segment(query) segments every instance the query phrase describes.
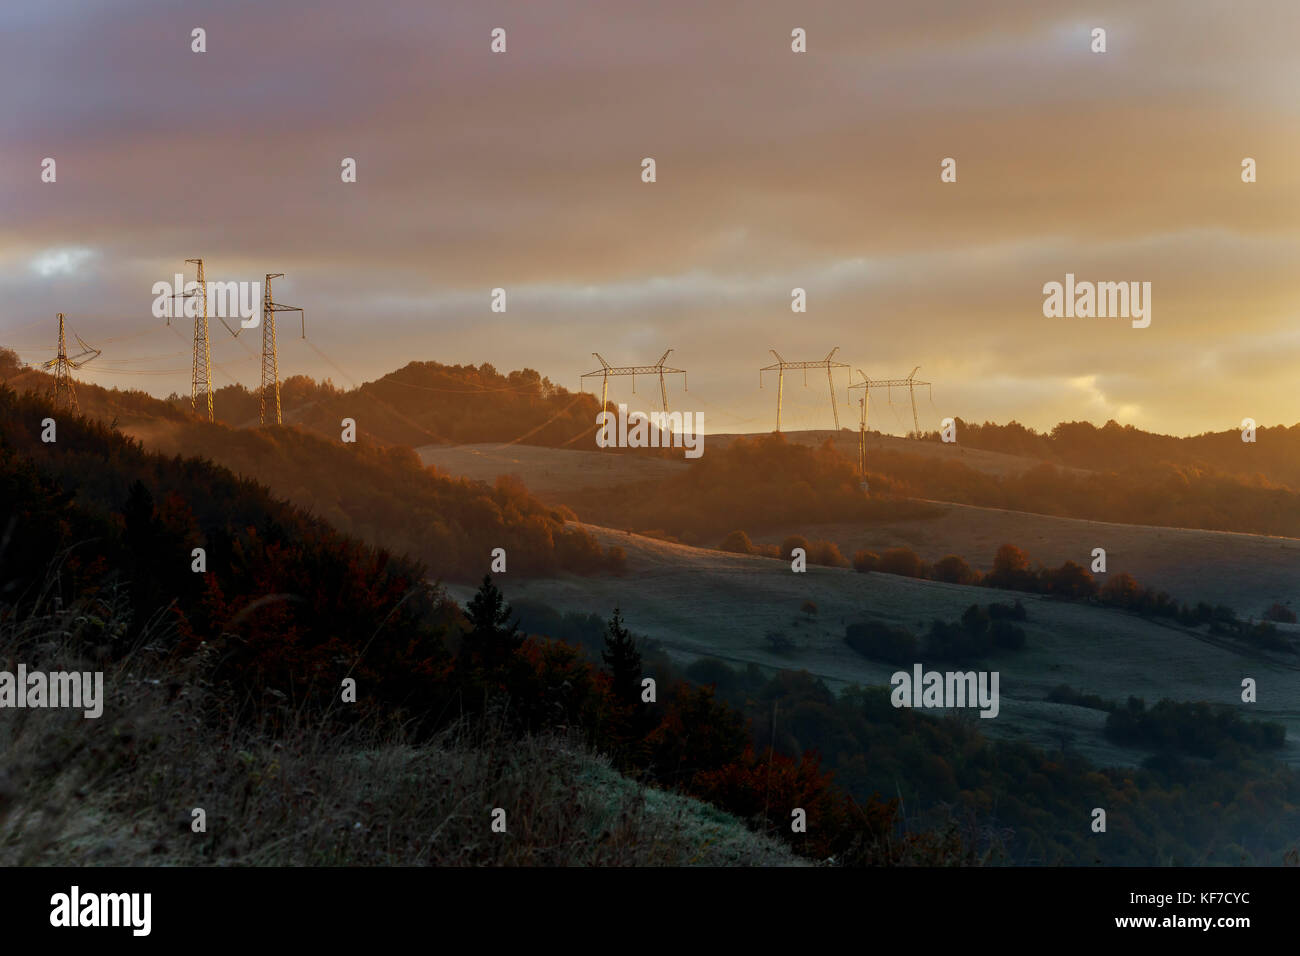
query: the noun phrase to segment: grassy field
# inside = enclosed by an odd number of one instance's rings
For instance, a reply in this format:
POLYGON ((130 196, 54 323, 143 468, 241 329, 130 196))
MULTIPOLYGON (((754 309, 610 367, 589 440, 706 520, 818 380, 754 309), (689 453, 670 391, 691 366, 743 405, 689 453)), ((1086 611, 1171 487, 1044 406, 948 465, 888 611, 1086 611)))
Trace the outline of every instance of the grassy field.
POLYGON ((835 541, 847 557, 860 548, 878 553, 891 547, 908 546, 929 562, 955 553, 979 570, 988 570, 999 545, 1011 542, 1035 559, 1055 568, 1068 559, 1088 568, 1094 547, 1106 550, 1108 573, 1129 572, 1143 585, 1156 587, 1185 602, 1205 601, 1234 608, 1241 617, 1258 617, 1274 602, 1300 607, 1300 539, 1226 532, 1119 524, 938 502, 942 515, 926 519, 909 519, 882 525, 841 523, 779 528, 751 536, 757 543, 779 543, 788 534, 835 541))
MULTIPOLYGON (((1300 663, 1283 655, 1266 655, 1190 629, 1156 623, 1123 612, 988 589, 813 566, 797 575, 785 561, 698 549, 587 525, 603 544, 618 544, 628 552, 626 577, 529 580, 503 575, 499 582, 509 599, 538 600, 559 610, 606 615, 618 605, 633 630, 660 641, 672 657, 683 662, 711 656, 736 664, 751 662, 770 668, 806 669, 836 688, 848 683, 885 685, 896 667, 863 659, 843 642, 845 624, 868 616, 920 632, 932 618, 956 619, 969 604, 1022 598, 1028 610, 1026 650, 990 656, 980 668, 1000 671, 1001 711, 996 720, 970 716, 988 734, 1056 748, 1064 742, 1100 765, 1140 763, 1146 753, 1117 747, 1103 738, 1104 712, 1044 701, 1049 689, 1061 684, 1114 701, 1137 695, 1152 703, 1163 697, 1248 707, 1248 717, 1278 721, 1288 728, 1288 743, 1280 759, 1300 765, 1300 663), (773 652, 764 635, 775 628, 796 644, 794 652, 773 652), (1241 679, 1250 676, 1258 682, 1258 704, 1240 703, 1241 679), (818 606, 813 621, 799 611, 806 599, 818 606)), ((454 597, 465 600, 471 589, 451 588, 454 597)))
MULTIPOLYGON (((422 460, 451 474, 490 482, 502 473, 521 476, 532 492, 545 500, 595 486, 625 485, 661 478, 690 466, 684 460, 654 457, 634 451, 598 452, 584 444, 567 449, 547 448, 522 444, 508 445, 487 443, 460 445, 426 445, 416 449, 422 460)), ((890 436, 868 435, 868 451, 893 450, 939 459, 955 459, 974 469, 995 475, 1016 474, 1040 463, 1035 459, 932 442, 921 442, 890 436)), ((843 429, 837 433, 831 430, 787 432, 784 437, 792 444, 819 446, 834 437, 837 450, 854 462, 857 458, 857 432, 843 429)), ((739 438, 749 438, 753 435, 713 434, 705 436, 704 449, 720 449, 739 438)))
MULTIPOLYGON (((1039 459, 962 446, 960 442, 949 444, 868 433, 867 448, 869 467, 872 453, 882 451, 894 451, 936 460, 954 460, 974 470, 998 476, 1018 474, 1041 463, 1039 459)), ((837 433, 832 429, 783 432, 785 439, 792 444, 820 446, 828 439, 833 438, 837 450, 851 461, 856 462, 858 457, 858 433, 855 429, 842 428, 837 433)), ((722 448, 738 438, 750 438, 755 436, 748 435, 720 434, 707 436, 705 448, 722 448)), ((1078 474, 1087 474, 1087 470, 1062 466, 1061 470, 1078 474)))
POLYGON ((558 495, 575 492, 590 487, 611 487, 660 479, 689 466, 680 461, 643 455, 549 448, 519 444, 505 445, 488 443, 452 446, 430 445, 415 449, 422 461, 450 475, 492 483, 498 475, 516 475, 523 479, 531 492, 542 500, 553 503, 558 495))
MULTIPOLYGON (((999 545, 1010 542, 1028 552, 1033 560, 1057 567, 1067 559, 1088 567, 1094 547, 1106 549, 1110 574, 1125 570, 1145 585, 1154 586, 1185 602, 1206 601, 1234 608, 1243 617, 1258 617, 1274 602, 1300 607, 1300 539, 1238 533, 1120 524, 938 502, 941 513, 933 518, 911 518, 883 524, 820 524, 746 530, 757 543, 778 543, 789 534, 834 541, 847 557, 860 548, 878 553, 892 547, 908 546, 929 562, 956 553, 977 569, 987 570, 999 545)), ((688 464, 630 453, 614 454, 524 446, 470 445, 466 446, 428 446, 418 449, 422 460, 452 474, 491 482, 500 474, 517 474, 541 500, 572 499, 584 488, 630 485, 668 475, 688 464)), ((1032 459, 968 449, 962 460, 972 467, 996 473, 1021 470, 1037 463, 1032 459)), ((961 456, 960 447, 887 437, 877 444, 938 456, 961 456)), ((833 432, 791 432, 788 440, 817 445, 833 432)), ((710 436, 706 442, 726 443, 737 436, 710 436)), ((841 441, 857 440, 843 431, 841 441)))

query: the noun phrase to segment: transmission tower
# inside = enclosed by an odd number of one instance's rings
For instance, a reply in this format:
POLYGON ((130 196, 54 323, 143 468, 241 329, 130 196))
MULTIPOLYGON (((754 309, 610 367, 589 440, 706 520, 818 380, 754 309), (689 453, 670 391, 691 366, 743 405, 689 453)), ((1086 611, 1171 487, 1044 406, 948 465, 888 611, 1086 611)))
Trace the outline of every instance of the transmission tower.
MULTIPOLYGON (((200 396, 204 397, 209 422, 214 420, 213 400, 211 384, 211 350, 209 332, 207 288, 204 269, 204 260, 200 258, 185 259, 185 263, 196 263, 198 289, 191 293, 182 292, 175 294, 174 298, 199 300, 200 304, 194 315, 192 391, 191 407, 194 412, 199 413, 200 396)), ((236 338, 239 333, 239 329, 232 329, 223 316, 218 316, 223 326, 236 338)), ((170 325, 170 315, 166 324, 170 325)))
POLYGON ((64 313, 58 313, 58 344, 56 357, 42 364, 42 368, 54 368, 55 382, 51 392, 56 410, 65 409, 76 413, 78 406, 71 370, 78 369, 101 354, 101 350, 95 349, 86 344, 79 336, 74 336, 83 351, 71 359, 67 353, 64 313))
MULTIPOLYGON (((186 299, 193 298, 200 299, 201 307, 195 310, 193 338, 193 360, 191 408, 198 415, 200 396, 204 396, 208 421, 214 421, 213 402, 211 390, 211 365, 210 344, 208 332, 207 293, 203 258, 185 259, 185 263, 194 263, 197 267, 197 291, 192 293, 178 292, 173 298, 186 299)), ((170 315, 166 324, 170 325, 170 315)))
POLYGON ((601 411, 605 411, 609 376, 628 375, 633 376, 633 392, 635 392, 635 375, 658 374, 663 410, 666 416, 669 410, 664 375, 669 374, 683 374, 683 388, 687 391, 685 370, 667 367, 664 364, 672 349, 667 349, 656 364, 647 366, 615 367, 611 366, 597 353, 592 353, 601 364, 602 368, 582 375, 582 379, 598 375, 602 377, 601 411))
POLYGON ((777 363, 760 369, 760 388, 762 388, 762 371, 778 370, 777 432, 781 431, 781 419, 783 399, 783 383, 784 371, 788 369, 804 369, 804 383, 807 387, 807 368, 825 368, 827 372, 832 410, 835 424, 835 431, 839 431, 839 422, 832 373, 833 368, 840 367, 849 368, 847 364, 832 361, 834 354, 838 351, 838 347, 834 347, 824 360, 803 362, 786 362, 775 350, 769 349, 777 359, 777 363))
POLYGON ((305 313, 301 308, 274 303, 272 296, 272 280, 285 274, 265 274, 262 316, 263 336, 259 408, 260 424, 267 424, 268 408, 273 398, 274 410, 274 424, 282 424, 278 370, 275 322, 275 313, 297 311, 302 314, 302 336, 305 340, 305 313))
MULTIPOLYGON (((861 382, 849 386, 850 390, 857 388, 864 388, 864 395, 869 395, 870 388, 885 387, 892 393, 892 387, 901 387, 906 386, 908 390, 914 422, 914 437, 920 439, 919 421, 917 416, 914 390, 916 386, 924 385, 930 388, 930 395, 932 400, 932 383, 915 379, 915 375, 920 367, 915 367, 906 379, 870 380, 859 368, 858 373, 863 377, 861 382)), ((864 404, 863 421, 863 430, 865 430, 865 406, 864 404)))

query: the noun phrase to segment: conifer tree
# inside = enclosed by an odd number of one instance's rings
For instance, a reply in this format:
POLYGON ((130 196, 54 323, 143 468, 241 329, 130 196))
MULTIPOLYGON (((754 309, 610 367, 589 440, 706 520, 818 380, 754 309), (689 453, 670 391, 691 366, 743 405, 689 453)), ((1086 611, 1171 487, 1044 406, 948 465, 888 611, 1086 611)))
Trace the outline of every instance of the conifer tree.
POLYGON ((640 702, 640 685, 642 677, 642 657, 631 634, 624 624, 619 609, 615 608, 612 616, 606 626, 605 645, 601 655, 612 676, 612 689, 616 700, 624 707, 636 709, 640 702))
POLYGON ((464 641, 461 655, 468 655, 477 662, 490 674, 499 674, 515 651, 523 644, 524 636, 518 629, 518 619, 511 620, 513 612, 501 592, 492 582, 490 575, 485 575, 479 589, 466 606, 466 612, 471 628, 464 641))

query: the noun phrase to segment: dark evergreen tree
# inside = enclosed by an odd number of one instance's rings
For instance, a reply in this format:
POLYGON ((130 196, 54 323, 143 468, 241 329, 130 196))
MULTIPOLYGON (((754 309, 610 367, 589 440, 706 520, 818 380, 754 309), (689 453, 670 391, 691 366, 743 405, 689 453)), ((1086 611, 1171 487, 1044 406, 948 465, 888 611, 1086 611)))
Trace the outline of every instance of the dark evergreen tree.
POLYGON ((608 734, 615 764, 625 772, 645 766, 647 736, 655 723, 653 708, 642 700, 643 660, 634 638, 623 622, 620 611, 616 608, 606 625, 605 642, 602 658, 611 675, 611 689, 613 700, 613 710, 608 734))
POLYGON ((612 688, 615 699, 624 707, 634 709, 639 707, 642 675, 642 658, 634 639, 622 620, 620 610, 616 607, 606 627, 605 646, 602 652, 602 659, 612 675, 612 688))
POLYGON ((513 613, 500 590, 493 584, 490 575, 485 575, 480 587, 465 609, 471 627, 462 647, 462 656, 481 666, 486 674, 500 677, 512 655, 523 645, 524 635, 518 628, 518 619, 511 620, 513 613))

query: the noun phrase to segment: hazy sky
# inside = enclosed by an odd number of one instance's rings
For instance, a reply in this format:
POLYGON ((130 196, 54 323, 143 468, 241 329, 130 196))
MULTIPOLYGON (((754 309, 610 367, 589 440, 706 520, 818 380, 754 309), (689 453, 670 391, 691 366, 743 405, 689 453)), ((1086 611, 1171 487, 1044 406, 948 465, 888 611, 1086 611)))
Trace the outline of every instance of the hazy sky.
MULTIPOLYGON (((1299 421, 1300 262, 1300 3, 1278 2, 933 2, 645 0, 81 2, 3 0, 0 15, 0 340, 34 362, 52 355, 56 311, 104 355, 78 374, 97 383, 189 393, 189 329, 169 330, 150 314, 151 287, 202 255, 210 279, 252 280, 281 271, 275 298, 306 307, 309 338, 358 383, 417 359, 533 368, 570 389, 601 353, 614 364, 652 364, 666 347, 689 373, 689 393, 674 381, 674 407, 703 412, 708 430, 771 428, 776 379, 757 375, 774 348, 790 361, 836 356, 874 378, 905 376, 914 365, 936 386, 920 407, 925 428, 947 415, 1049 426, 1059 420, 1109 418, 1175 434, 1299 421), (1044 318, 1042 286, 1070 272, 1082 280, 1151 282, 1152 325, 1136 330, 1123 318, 1044 318), (489 311, 491 288, 507 289, 508 313, 489 311), (808 313, 790 312, 792 287, 807 289, 808 313), (508 53, 490 53, 491 28, 506 29, 508 53), (1258 161, 1258 183, 1241 183, 1242 157, 1258 161), (957 159, 958 182, 940 183, 942 158, 957 159), (790 52, 792 28, 807 30, 808 53, 790 52), (357 159, 358 182, 340 182, 342 158, 357 159), (1106 28, 1108 52, 1090 52, 1092 28, 1106 28), (57 160, 57 183, 40 182, 42 158, 57 160), (207 53, 190 52, 193 27, 207 30, 207 53), (641 182, 642 157, 656 159, 658 182, 641 182)), ((213 322, 214 385, 257 382, 259 332, 233 338, 213 322)), ((824 374, 788 380, 785 427, 827 427, 830 415, 824 374)), ((300 340, 296 321, 280 329, 280 371, 346 380, 300 340)), ((871 424, 895 432, 906 423, 881 400, 871 424)), ((652 408, 650 381, 612 396, 652 408)))

